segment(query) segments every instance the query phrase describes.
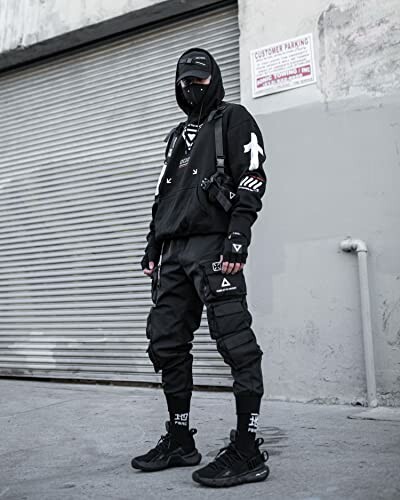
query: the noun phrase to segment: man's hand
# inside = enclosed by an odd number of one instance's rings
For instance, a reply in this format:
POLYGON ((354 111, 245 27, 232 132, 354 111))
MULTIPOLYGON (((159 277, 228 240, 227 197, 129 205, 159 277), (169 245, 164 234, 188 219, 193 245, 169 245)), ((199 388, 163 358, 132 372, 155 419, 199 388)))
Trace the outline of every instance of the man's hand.
POLYGON ((141 266, 144 273, 144 274, 150 277, 153 273, 156 265, 156 262, 158 262, 160 255, 160 251, 158 248, 148 247, 145 252, 145 254, 143 258, 142 257, 141 266))
POLYGON ((247 251, 248 245, 247 238, 243 234, 234 232, 232 233, 225 239, 223 253, 221 257, 222 263, 222 274, 235 274, 243 269, 248 255, 247 251))
POLYGON ((151 276, 153 274, 155 266, 155 263, 152 261, 150 261, 149 264, 149 268, 147 268, 143 269, 144 274, 148 276, 151 276))

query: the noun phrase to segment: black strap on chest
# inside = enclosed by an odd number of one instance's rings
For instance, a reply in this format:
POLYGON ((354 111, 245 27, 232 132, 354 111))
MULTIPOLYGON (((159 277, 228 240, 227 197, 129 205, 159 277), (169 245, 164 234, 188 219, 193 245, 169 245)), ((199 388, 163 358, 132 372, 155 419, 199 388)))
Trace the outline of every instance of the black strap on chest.
POLYGON ((182 132, 185 124, 185 122, 180 122, 177 126, 172 128, 167 135, 164 140, 167 144, 165 151, 165 162, 169 162, 168 161, 171 156, 176 142, 179 136, 182 132))
MULTIPOLYGON (((225 160, 223 144, 222 117, 224 112, 227 107, 227 103, 222 102, 216 109, 211 111, 206 122, 210 122, 214 121, 214 133, 215 141, 216 163, 217 171, 224 173, 225 171, 225 160)), ((176 142, 179 136, 182 132, 186 123, 181 121, 177 126, 172 128, 167 135, 164 140, 167 144, 165 151, 165 160, 168 161, 172 154, 176 142)))
POLYGON ((232 201, 236 195, 226 185, 227 176, 225 170, 225 160, 223 140, 223 133, 222 122, 223 114, 227 107, 227 103, 222 102, 216 109, 211 112, 207 119, 208 122, 214 122, 215 153, 216 159, 216 171, 209 179, 205 178, 202 182, 202 188, 206 191, 208 191, 210 196, 218 202, 227 213, 231 210, 233 205, 232 201))
POLYGON ((217 172, 224 174, 225 172, 225 158, 223 144, 223 140, 222 119, 224 111, 227 107, 227 103, 221 103, 217 108, 210 113, 207 119, 208 122, 214 121, 215 152, 216 154, 216 164, 217 172))
MULTIPOLYGON (((212 110, 207 118, 207 122, 213 122, 214 128, 215 151, 216 159, 216 172, 208 179, 206 178, 202 180, 201 186, 204 190, 209 192, 214 199, 221 205, 226 212, 230 211, 232 207, 232 201, 235 196, 235 194, 228 190, 230 198, 229 200, 224 189, 221 189, 221 182, 225 175, 225 159, 223 143, 223 137, 222 120, 223 114, 227 107, 227 103, 222 102, 216 109, 212 110)), ((180 122, 178 126, 171 129, 163 141, 167 143, 165 154, 165 164, 167 164, 172 154, 177 140, 184 128, 186 122, 180 122)))

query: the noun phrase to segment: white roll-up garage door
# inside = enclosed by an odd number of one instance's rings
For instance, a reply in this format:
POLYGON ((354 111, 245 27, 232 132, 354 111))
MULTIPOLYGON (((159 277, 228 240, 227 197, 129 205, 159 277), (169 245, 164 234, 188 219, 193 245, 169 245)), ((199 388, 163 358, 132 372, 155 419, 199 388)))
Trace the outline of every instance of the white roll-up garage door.
MULTIPOLYGON (((0 81, 0 375, 159 382, 146 355, 145 321, 151 304, 148 278, 143 276, 139 263, 144 249, 155 185, 162 165, 165 133, 184 117, 174 102, 174 77, 177 58, 187 48, 198 45, 211 51, 221 66, 228 101, 239 102, 239 37, 236 7, 225 7, 95 46, 3 74, 0 81)), ((230 385, 230 372, 223 363, 210 338, 203 315, 202 326, 196 334, 194 372, 196 385, 230 385)))

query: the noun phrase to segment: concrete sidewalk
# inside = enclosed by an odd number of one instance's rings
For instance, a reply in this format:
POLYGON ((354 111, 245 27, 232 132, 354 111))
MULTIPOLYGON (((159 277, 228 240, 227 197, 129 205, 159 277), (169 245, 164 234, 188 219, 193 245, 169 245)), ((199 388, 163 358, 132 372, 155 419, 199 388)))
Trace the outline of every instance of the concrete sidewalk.
MULTIPOLYGON (((106 499, 112 500, 143 499, 230 499, 257 498, 281 500, 353 499, 372 500, 385 499, 400 500, 400 422, 364 420, 353 420, 346 417, 360 412, 360 408, 264 401, 260 420, 260 432, 270 453, 271 476, 266 482, 225 489, 208 489, 191 481, 191 468, 173 469, 155 473, 143 473, 130 468, 131 457, 152 447, 164 430, 163 426, 167 416, 162 392, 156 389, 0 379, 0 500, 67 500, 106 499)), ((192 405, 191 424, 198 429, 197 445, 203 456, 203 463, 208 462, 227 441, 229 430, 235 423, 233 400, 229 393, 195 392, 192 405)))

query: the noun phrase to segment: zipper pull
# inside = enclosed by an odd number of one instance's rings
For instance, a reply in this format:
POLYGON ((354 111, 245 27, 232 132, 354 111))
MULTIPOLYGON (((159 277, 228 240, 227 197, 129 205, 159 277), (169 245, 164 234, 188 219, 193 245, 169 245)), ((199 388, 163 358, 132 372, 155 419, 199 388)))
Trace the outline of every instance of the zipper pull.
POLYGON ((160 287, 161 279, 161 268, 162 260, 164 245, 164 241, 163 241, 161 249, 159 261, 158 265, 157 278, 157 287, 160 287))

